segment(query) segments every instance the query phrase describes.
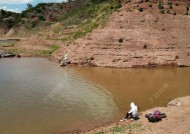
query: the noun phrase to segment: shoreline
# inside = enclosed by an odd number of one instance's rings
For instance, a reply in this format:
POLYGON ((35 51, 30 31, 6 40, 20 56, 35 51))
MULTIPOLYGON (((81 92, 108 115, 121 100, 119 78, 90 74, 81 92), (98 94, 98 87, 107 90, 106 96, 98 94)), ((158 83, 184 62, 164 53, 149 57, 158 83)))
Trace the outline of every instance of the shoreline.
MULTIPOLYGON (((190 96, 185 96, 187 97, 179 97, 169 102, 168 101, 168 106, 162 107, 155 107, 141 112, 141 118, 139 121, 135 121, 119 122, 109 121, 108 123, 98 124, 94 127, 91 128, 93 129, 81 130, 76 130, 64 132, 61 132, 65 134, 67 133, 72 134, 79 133, 90 134, 94 134, 103 131, 111 131, 109 130, 115 128, 115 126, 126 126, 127 130, 126 128, 126 131, 130 131, 125 133, 137 133, 135 132, 142 133, 149 133, 146 131, 150 131, 152 133, 156 132, 155 131, 152 127, 158 126, 158 127, 162 127, 162 122, 165 126, 165 121, 169 121, 168 120, 167 118, 162 121, 158 123, 149 123, 145 117, 144 118, 145 113, 153 112, 153 111, 158 109, 159 110, 162 112, 164 112, 168 115, 167 113, 171 114, 175 114, 177 115, 173 117, 178 118, 181 120, 178 122, 183 123, 183 120, 185 120, 185 116, 181 118, 180 117, 181 113, 182 113, 186 116, 190 114, 190 96), (178 113, 173 113, 177 111, 178 112, 181 107, 185 107, 185 110, 178 113), (129 129, 127 128, 132 126, 130 125, 135 125, 135 127, 138 126, 138 128, 132 128, 134 129, 129 128, 129 129), (161 126, 159 125, 161 122, 161 126), (189 107, 189 111, 188 109, 189 107), (142 122, 141 120, 142 118, 142 122), (184 112, 186 113, 183 113, 184 112)), ((46 58, 51 61, 56 62, 56 60, 51 57, 33 57, 36 58, 46 58)), ((175 122, 179 120, 173 120, 173 123, 169 122, 170 123, 175 126, 175 122)), ((190 125, 184 125, 185 127, 190 128, 190 125)), ((158 128, 158 131, 161 131, 160 133, 165 133, 158 128)), ((190 121, 190 118, 188 118, 188 121, 190 121)), ((172 131, 173 130, 169 130, 168 132, 172 131)), ((182 132, 177 132, 180 133, 182 132)), ((25 58, 24 56, 23 58, 25 58)), ((187 122, 186 124, 188 124, 187 122)), ((167 124, 166 125, 167 127, 167 124)))
POLYGON ((113 132, 114 131, 121 131, 121 133, 127 133, 125 134, 132 133, 130 134, 137 133, 147 134, 158 133, 168 133, 177 134, 182 133, 186 134, 190 133, 190 125, 188 122, 190 121, 190 117, 188 116, 190 113, 190 96, 186 96, 184 97, 179 97, 169 102, 168 102, 167 106, 163 107, 156 107, 140 112, 140 119, 137 121, 132 121, 130 120, 122 122, 117 122, 96 127, 94 129, 86 131, 80 132, 83 134, 108 134, 113 132), (151 123, 143 116, 149 112, 153 112, 154 110, 158 110, 167 114, 167 118, 162 119, 162 121, 155 123, 151 123), (174 128, 178 128, 179 129, 174 129, 174 128))
MULTIPOLYGON (((60 42, 59 41, 55 41, 44 39, 39 38, 35 36, 31 36, 30 38, 18 37, 0 37, 0 41, 3 40, 20 40, 13 45, 14 46, 6 47, 2 47, 0 48, 1 50, 9 52, 10 51, 16 54, 20 54, 23 57, 41 57, 50 59, 52 61, 58 62, 62 59, 64 54, 66 53, 68 54, 68 58, 71 63, 67 66, 73 66, 78 65, 76 66, 93 67, 116 68, 147 68, 168 67, 190 67, 188 60, 182 61, 185 59, 183 58, 179 60, 181 61, 179 62, 175 62, 175 60, 170 62, 153 62, 145 57, 140 57, 142 58, 135 57, 131 58, 131 63, 126 61, 127 62, 121 62, 119 59, 118 63, 118 65, 116 61, 109 61, 115 57, 105 58, 102 54, 102 56, 97 54, 103 50, 97 50, 97 52, 92 54, 93 55, 89 56, 82 57, 77 51, 72 53, 67 53, 66 49, 67 50, 74 49, 78 50, 83 46, 72 45, 66 46, 60 42), (51 45, 56 43, 57 48, 53 48, 55 47, 51 45), (140 62, 144 60, 146 60, 146 62, 140 62)), ((89 51, 91 51, 90 48, 89 51)))

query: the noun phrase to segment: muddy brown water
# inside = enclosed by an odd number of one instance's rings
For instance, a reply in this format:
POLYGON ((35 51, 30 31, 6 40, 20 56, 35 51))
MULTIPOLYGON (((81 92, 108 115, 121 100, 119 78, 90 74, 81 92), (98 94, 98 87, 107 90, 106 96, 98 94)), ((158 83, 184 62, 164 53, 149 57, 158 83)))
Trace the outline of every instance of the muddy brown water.
POLYGON ((182 96, 190 95, 190 68, 165 68, 143 69, 127 69, 105 68, 70 67, 60 68, 58 64, 42 58, 14 58, 12 59, 0 59, 0 133, 5 134, 55 134, 73 130, 84 130, 92 128, 98 124, 102 124, 111 121, 117 121, 123 116, 129 107, 130 102, 133 101, 143 110, 157 106, 165 106, 170 99, 182 96))

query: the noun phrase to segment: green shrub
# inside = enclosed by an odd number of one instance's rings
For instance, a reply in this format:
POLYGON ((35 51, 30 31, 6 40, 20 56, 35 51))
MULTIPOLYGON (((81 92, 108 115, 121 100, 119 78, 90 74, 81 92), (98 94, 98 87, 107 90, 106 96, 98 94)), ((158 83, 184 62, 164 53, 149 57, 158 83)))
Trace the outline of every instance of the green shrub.
POLYGON ((120 3, 118 3, 115 8, 117 9, 122 7, 122 4, 120 3))
POLYGON ((169 5, 169 9, 172 9, 174 7, 171 5, 169 5))
POLYGON ((165 14, 164 9, 160 9, 160 13, 164 14, 164 12, 165 14))
POLYGON ((152 7, 152 4, 149 4, 149 7, 152 7))
POLYGON ((160 9, 164 9, 164 5, 160 2, 158 4, 158 8, 160 9))
POLYGON ((170 1, 168 1, 168 6, 172 5, 174 4, 170 1))
POLYGON ((132 1, 130 0, 126 0, 125 3, 130 3, 132 1))
POLYGON ((174 11, 173 15, 177 15, 176 11, 175 13, 174 11))
POLYGON ((96 134, 107 134, 105 132, 101 131, 99 132, 93 133, 96 134))

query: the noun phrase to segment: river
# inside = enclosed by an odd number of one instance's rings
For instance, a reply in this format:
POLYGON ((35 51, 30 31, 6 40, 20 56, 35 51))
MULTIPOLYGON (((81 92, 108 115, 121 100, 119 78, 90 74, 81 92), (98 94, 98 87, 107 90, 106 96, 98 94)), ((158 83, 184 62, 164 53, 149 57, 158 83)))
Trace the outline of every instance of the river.
POLYGON ((92 128, 99 124, 101 124, 112 121, 116 121, 123 117, 123 116, 129 107, 130 102, 133 101, 143 110, 157 106, 165 106, 169 100, 181 96, 190 95, 190 68, 164 68, 142 69, 127 69, 105 68, 71 67, 60 68, 58 64, 43 58, 13 58, 11 59, 0 59, 0 133, 5 134, 51 134, 74 130, 84 130, 92 128))

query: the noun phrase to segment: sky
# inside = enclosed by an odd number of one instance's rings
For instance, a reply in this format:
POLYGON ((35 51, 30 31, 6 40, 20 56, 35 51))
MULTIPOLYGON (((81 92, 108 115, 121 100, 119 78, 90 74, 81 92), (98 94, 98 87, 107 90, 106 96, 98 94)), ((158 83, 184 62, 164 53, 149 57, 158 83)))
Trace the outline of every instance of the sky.
POLYGON ((33 5, 34 6, 39 3, 44 2, 46 3, 51 2, 62 2, 66 0, 0 0, 0 9, 2 9, 14 12, 21 12, 26 9, 27 2, 28 3, 29 3, 33 5))

